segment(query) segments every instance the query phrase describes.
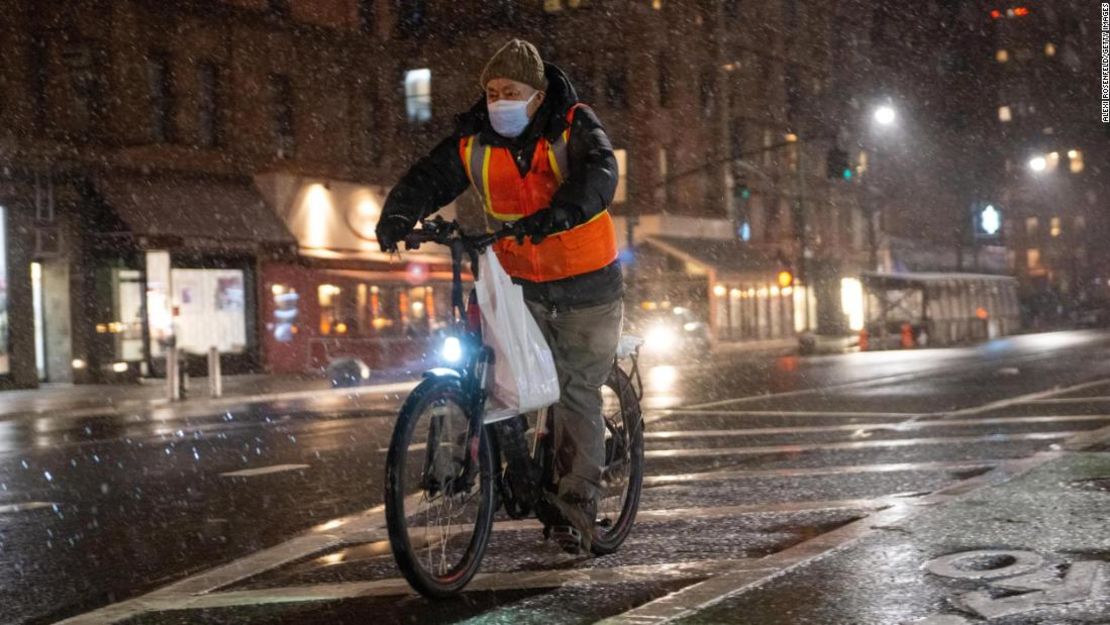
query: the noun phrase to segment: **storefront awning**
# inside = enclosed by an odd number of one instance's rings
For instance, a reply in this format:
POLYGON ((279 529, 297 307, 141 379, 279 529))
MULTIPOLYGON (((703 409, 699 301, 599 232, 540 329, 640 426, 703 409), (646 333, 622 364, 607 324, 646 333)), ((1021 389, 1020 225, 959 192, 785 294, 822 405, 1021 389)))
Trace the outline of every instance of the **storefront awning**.
POLYGON ((280 218, 265 202, 250 179, 215 179, 211 178, 112 176, 98 179, 95 187, 107 205, 120 219, 142 248, 183 248, 188 250, 256 252, 263 250, 287 252, 295 249, 296 242, 280 218))
POLYGON ((674 258, 686 263, 688 273, 714 274, 717 280, 759 280, 771 278, 782 268, 782 264, 776 259, 754 250, 750 247, 732 239, 689 238, 660 235, 650 235, 645 240, 648 244, 674 258))
MULTIPOLYGON (((388 194, 386 187, 357 182, 273 172, 255 175, 255 181, 263 196, 297 241, 300 256, 330 262, 366 262, 386 268, 396 267, 397 256, 381 252, 375 234, 375 228, 388 194)), ((449 262, 449 255, 446 249, 436 245, 425 245, 418 252, 404 251, 404 261, 432 263, 449 262)), ((448 220, 456 217, 452 205, 440 210, 438 214, 448 220)))

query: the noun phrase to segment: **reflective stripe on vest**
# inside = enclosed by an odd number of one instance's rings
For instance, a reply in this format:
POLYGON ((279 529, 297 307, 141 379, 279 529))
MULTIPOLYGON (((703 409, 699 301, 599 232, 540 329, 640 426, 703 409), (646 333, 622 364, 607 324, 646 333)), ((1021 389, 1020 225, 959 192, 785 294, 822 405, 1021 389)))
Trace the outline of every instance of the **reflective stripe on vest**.
MULTIPOLYGON (((482 203, 484 209, 489 215, 502 222, 514 221, 523 215, 502 214, 495 211, 492 205, 489 183, 489 166, 493 148, 481 144, 477 135, 472 135, 466 139, 463 161, 468 176, 482 203)), ((555 176, 556 181, 559 185, 564 181, 568 167, 567 145, 570 129, 569 125, 553 144, 543 138, 539 140, 545 146, 549 164, 555 176)))

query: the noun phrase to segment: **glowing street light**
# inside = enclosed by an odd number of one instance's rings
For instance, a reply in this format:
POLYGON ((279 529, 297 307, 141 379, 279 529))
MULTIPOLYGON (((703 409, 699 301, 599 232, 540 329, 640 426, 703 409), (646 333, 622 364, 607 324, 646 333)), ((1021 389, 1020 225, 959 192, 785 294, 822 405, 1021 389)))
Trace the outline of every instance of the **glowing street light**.
POLYGON ((884 105, 877 108, 874 113, 874 120, 879 124, 883 126, 888 126, 893 124, 896 118, 896 114, 894 109, 890 106, 884 105))
POLYGON ((1047 166, 1047 159, 1043 156, 1037 156, 1030 159, 1028 163, 1029 167, 1035 172, 1042 172, 1046 170, 1047 166))

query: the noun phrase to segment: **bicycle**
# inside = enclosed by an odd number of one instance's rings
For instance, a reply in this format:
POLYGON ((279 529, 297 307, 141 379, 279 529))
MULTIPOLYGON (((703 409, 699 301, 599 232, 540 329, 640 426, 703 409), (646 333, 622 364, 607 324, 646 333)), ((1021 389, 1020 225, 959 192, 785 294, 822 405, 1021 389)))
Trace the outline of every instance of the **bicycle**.
MULTIPOLYGON (((385 511, 389 538, 396 563, 411 587, 429 598, 451 597, 461 591, 477 573, 489 541, 498 502, 511 519, 524 519, 535 512, 555 483, 554 414, 550 408, 538 412, 532 420, 523 414, 497 420, 486 419, 487 382, 492 375, 493 353, 482 341, 479 310, 473 289, 463 306, 461 267, 464 254, 468 255, 475 273, 477 255, 501 238, 514 235, 511 225, 497 232, 478 236, 464 236, 456 223, 437 218, 426 221, 404 240, 406 249, 417 249, 422 243, 433 242, 450 247, 452 266, 452 308, 447 341, 459 341, 453 348, 459 359, 458 366, 431 368, 401 406, 386 459, 385 511)), ((628 536, 638 508, 643 474, 643 426, 639 404, 644 391, 638 367, 639 339, 624 336, 603 391, 606 434, 606 453, 592 554, 603 555, 615 552, 628 536), (627 373, 620 365, 625 360, 631 362, 627 373)))

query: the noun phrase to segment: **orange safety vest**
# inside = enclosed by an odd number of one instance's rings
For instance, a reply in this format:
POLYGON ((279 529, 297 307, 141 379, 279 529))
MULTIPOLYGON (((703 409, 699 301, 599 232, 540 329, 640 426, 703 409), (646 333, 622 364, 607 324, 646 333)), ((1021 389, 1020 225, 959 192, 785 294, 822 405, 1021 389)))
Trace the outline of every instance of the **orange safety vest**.
MULTIPOLYGON (((568 173, 567 146, 575 109, 580 105, 575 105, 567 112, 568 127, 553 144, 542 136, 536 143, 530 170, 521 177, 509 148, 482 145, 477 134, 462 138, 459 145, 460 155, 468 176, 479 196, 487 214, 499 223, 512 222, 546 208, 568 173)), ((528 238, 521 245, 513 238, 502 239, 493 246, 500 262, 510 276, 536 282, 545 282, 567 278, 601 269, 614 261, 618 254, 614 224, 608 210, 604 210, 590 220, 569 230, 551 235, 535 246, 528 238)))

